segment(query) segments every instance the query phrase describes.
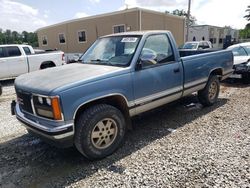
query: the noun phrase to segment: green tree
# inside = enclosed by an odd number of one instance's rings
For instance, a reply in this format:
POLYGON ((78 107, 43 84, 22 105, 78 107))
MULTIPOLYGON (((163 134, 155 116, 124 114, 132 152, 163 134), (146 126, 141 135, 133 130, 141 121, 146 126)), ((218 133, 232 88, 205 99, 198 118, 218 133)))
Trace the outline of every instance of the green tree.
MULTIPOLYGON (((249 39, 250 37, 250 23, 248 23, 243 30, 242 28, 239 33, 240 37, 240 38, 245 39, 249 39)), ((248 11, 248 14, 244 16, 245 19, 246 17, 247 21, 250 21, 250 5, 249 5, 246 10, 247 13, 248 11)))
POLYGON ((249 39, 250 37, 250 23, 248 23, 245 27, 245 28, 240 30, 239 32, 240 38, 245 39, 249 39))
POLYGON ((24 31, 20 33, 16 31, 12 31, 8 29, 9 30, 3 31, 0 27, 0 44, 21 44, 23 43, 31 45, 34 47, 38 47, 38 40, 37 35, 36 33, 24 31))
MULTIPOLYGON (((171 11, 173 12, 165 11, 165 13, 174 15, 179 16, 185 17, 187 22, 188 13, 184 10, 182 9, 183 10, 176 9, 175 10, 171 11)), ((197 20, 196 19, 194 16, 190 15, 190 21, 189 23, 190 27, 191 25, 195 25, 197 20)))
POLYGON ((7 44, 11 44, 13 42, 12 38, 12 34, 11 30, 7 29, 5 33, 5 36, 7 44))
POLYGON ((250 5, 249 5, 246 10, 247 14, 247 15, 244 16, 245 19, 246 17, 247 21, 250 21, 250 5))

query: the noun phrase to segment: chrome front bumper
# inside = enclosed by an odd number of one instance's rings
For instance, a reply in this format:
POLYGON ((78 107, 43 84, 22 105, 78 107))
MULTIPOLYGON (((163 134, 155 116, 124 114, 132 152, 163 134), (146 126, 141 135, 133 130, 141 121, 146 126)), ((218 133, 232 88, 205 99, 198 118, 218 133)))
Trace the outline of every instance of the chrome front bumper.
POLYGON ((18 104, 10 106, 15 109, 12 109, 12 111, 14 110, 17 119, 23 123, 27 129, 29 129, 33 132, 37 134, 52 140, 60 140, 68 138, 73 137, 74 133, 74 127, 73 123, 66 124, 54 126, 52 125, 50 125, 50 121, 43 125, 39 122, 39 120, 34 121, 27 118, 24 113, 22 113, 18 104))

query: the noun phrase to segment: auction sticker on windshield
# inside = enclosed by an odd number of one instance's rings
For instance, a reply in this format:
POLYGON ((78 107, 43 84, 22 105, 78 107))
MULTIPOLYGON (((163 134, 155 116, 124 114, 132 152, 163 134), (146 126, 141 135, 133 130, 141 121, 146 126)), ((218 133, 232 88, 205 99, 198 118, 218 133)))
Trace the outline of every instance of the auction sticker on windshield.
POLYGON ((136 42, 138 38, 134 37, 124 37, 126 38, 122 38, 121 42, 136 42))

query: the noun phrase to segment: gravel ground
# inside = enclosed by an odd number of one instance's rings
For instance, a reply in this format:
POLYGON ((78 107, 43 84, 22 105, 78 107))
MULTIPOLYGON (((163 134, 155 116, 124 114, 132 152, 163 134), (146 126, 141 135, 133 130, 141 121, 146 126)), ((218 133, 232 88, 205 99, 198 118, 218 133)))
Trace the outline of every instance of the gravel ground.
POLYGON ((198 103, 195 96, 188 97, 175 103, 162 107, 133 119, 134 131, 128 132, 124 145, 114 154, 100 161, 89 161, 83 158, 74 148, 66 149, 57 149, 26 133, 26 131, 14 117, 10 115, 10 101, 15 98, 13 86, 13 82, 4 82, 3 95, 0 99, 0 187, 246 187, 250 187, 250 87, 238 84, 223 84, 218 103, 212 107, 204 108, 198 103))

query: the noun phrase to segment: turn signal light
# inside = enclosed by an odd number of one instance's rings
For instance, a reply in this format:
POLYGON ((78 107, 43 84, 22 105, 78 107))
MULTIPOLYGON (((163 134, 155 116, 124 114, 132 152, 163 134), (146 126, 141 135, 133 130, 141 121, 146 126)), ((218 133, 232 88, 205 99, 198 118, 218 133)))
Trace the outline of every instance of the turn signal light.
POLYGON ((59 98, 57 97, 55 97, 51 99, 51 103, 53 111, 53 115, 55 120, 62 120, 61 108, 60 107, 59 98))

